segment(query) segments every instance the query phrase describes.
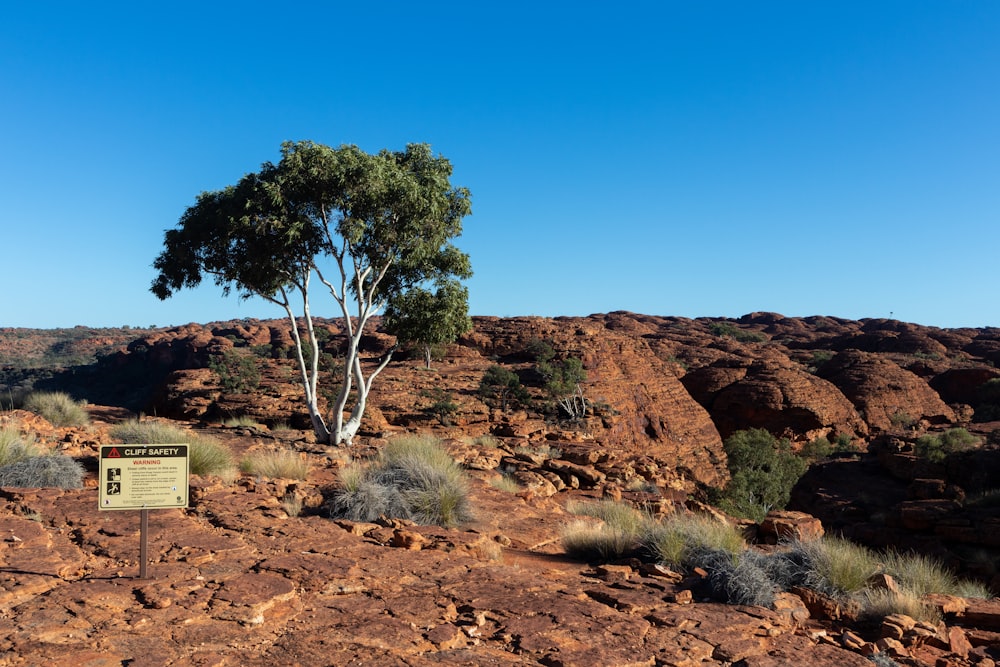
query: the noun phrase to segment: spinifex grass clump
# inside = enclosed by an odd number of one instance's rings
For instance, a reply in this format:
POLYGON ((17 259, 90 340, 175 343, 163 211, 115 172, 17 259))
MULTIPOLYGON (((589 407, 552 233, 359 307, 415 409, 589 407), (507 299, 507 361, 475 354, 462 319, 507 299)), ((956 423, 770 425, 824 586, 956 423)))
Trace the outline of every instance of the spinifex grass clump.
POLYGON ((340 477, 341 487, 330 502, 331 516, 357 521, 373 521, 381 516, 409 519, 421 524, 431 524, 449 527, 461 524, 471 518, 466 477, 463 471, 435 438, 416 436, 402 436, 389 441, 383 448, 375 461, 368 465, 352 464, 343 469, 340 477))
POLYGON ((47 456, 33 456, 0 468, 0 487, 37 488, 54 487, 68 489, 81 488, 84 471, 83 466, 70 457, 62 455, 51 455, 47 456))
POLYGON ((214 439, 197 435, 187 430, 168 424, 152 421, 130 420, 114 425, 109 432, 112 438, 120 440, 125 444, 188 444, 190 474, 229 476, 234 472, 235 466, 231 452, 223 445, 214 439))
POLYGON ((34 436, 30 435, 26 436, 22 435, 18 428, 12 425, 7 425, 0 429, 0 468, 32 457, 41 455, 41 450, 36 446, 34 436))
POLYGON ((309 467, 309 461, 296 452, 288 450, 277 450, 279 451, 256 452, 243 459, 240 463, 240 470, 245 473, 278 479, 291 479, 304 480, 308 477, 309 467))
POLYGON ((90 423, 89 415, 84 408, 82 404, 64 392, 33 392, 26 397, 24 403, 24 409, 42 416, 54 426, 61 427, 82 427, 90 423))
POLYGON ((563 547, 568 554, 590 561, 611 561, 623 558, 638 551, 642 543, 643 536, 649 529, 649 524, 653 521, 646 514, 627 504, 610 501, 597 501, 595 502, 572 502, 567 505, 567 510, 571 513, 580 516, 588 516, 600 521, 577 520, 565 527, 561 536, 563 547))

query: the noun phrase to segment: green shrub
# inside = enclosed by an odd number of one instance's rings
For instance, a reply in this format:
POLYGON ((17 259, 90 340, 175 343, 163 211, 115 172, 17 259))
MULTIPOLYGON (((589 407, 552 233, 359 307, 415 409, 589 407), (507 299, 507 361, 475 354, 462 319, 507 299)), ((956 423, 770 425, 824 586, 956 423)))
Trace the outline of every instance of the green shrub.
POLYGON ((389 441, 372 464, 368 466, 350 465, 341 472, 341 489, 333 496, 329 507, 331 515, 356 521, 372 521, 383 515, 388 517, 410 519, 422 524, 432 524, 450 527, 469 521, 471 514, 465 473, 436 439, 428 437, 402 436, 389 441))
POLYGON ((881 564, 876 554, 869 549, 844 539, 827 536, 820 540, 792 542, 788 551, 782 557, 798 563, 801 576, 795 583, 831 596, 840 597, 848 596, 865 589, 871 576, 880 571, 881 564))
POLYGON ((807 468, 807 462, 792 453, 790 443, 785 439, 778 440, 765 429, 750 429, 735 432, 724 441, 731 478, 725 489, 713 491, 712 500, 722 509, 730 514, 760 522, 770 509, 782 509, 787 505, 792 488, 807 468))
POLYGON ((459 410, 459 405, 454 399, 450 392, 440 387, 421 391, 420 396, 424 398, 431 399, 432 403, 422 410, 429 415, 434 416, 442 426, 450 426, 452 417, 459 410))
POLYGON ((276 479, 289 479, 306 480, 309 470, 309 461, 294 451, 286 450, 258 452, 243 459, 240 463, 240 470, 245 473, 276 479))
POLYGON ((229 393, 247 393, 256 389, 259 385, 261 378, 256 359, 253 355, 239 352, 234 349, 227 349, 220 355, 213 356, 209 361, 209 368, 218 376, 222 389, 229 393))
POLYGON ((766 335, 761 332, 755 331, 745 331, 730 322, 714 322, 709 325, 709 329, 711 333, 719 337, 729 337, 741 342, 763 342, 767 340, 766 335))
POLYGON ((0 429, 0 467, 6 466, 33 457, 41 455, 41 451, 37 446, 33 435, 23 436, 15 426, 7 425, 0 429))
POLYGON ((980 440, 963 428, 952 428, 940 434, 920 436, 917 440, 914 447, 914 453, 934 463, 942 463, 950 454, 975 448, 980 445, 980 440))
POLYGON ((90 424, 90 418, 83 405, 64 392, 34 392, 25 397, 24 408, 43 417, 54 426, 61 427, 81 427, 90 424))
POLYGON ((833 453, 834 447, 826 437, 820 436, 809 442, 804 445, 801 451, 801 456, 806 459, 812 461, 823 459, 833 453))
POLYGON ((0 487, 39 488, 54 487, 68 489, 81 488, 84 471, 83 466, 70 457, 62 455, 52 455, 50 456, 35 456, 4 466, 0 468, 0 487))
POLYGON ((491 365, 485 372, 480 382, 479 393, 487 404, 499 408, 505 413, 509 407, 516 405, 527 406, 530 402, 530 397, 527 391, 522 385, 520 379, 516 373, 499 365, 491 365))

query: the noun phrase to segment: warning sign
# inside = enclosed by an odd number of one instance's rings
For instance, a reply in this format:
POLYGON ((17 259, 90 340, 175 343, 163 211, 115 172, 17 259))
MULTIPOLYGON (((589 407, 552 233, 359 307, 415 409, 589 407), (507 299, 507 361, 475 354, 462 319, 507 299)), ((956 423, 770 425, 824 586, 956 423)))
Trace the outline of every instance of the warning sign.
POLYGON ((188 503, 188 473, 189 467, 188 444, 147 444, 104 446, 100 447, 99 488, 99 510, 125 510, 186 507, 188 503))

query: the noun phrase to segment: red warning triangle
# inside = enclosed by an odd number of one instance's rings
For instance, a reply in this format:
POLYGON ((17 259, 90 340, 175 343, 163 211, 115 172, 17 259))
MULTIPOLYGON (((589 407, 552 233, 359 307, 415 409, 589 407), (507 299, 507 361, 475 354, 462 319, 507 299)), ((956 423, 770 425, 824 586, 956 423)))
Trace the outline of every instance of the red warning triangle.
POLYGON ((119 458, 122 456, 121 455, 117 449, 117 448, 114 447, 107 453, 106 458, 119 458))

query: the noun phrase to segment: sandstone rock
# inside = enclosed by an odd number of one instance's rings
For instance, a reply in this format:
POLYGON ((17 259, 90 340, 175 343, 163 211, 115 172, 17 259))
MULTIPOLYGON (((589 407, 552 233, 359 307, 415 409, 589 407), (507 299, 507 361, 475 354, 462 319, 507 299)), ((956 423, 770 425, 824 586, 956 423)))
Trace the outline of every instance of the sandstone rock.
POLYGON ((775 544, 783 540, 791 540, 809 541, 821 538, 824 534, 822 523, 814 517, 806 513, 788 510, 771 510, 759 526, 759 539, 763 542, 769 544, 775 544))
POLYGON ((881 430, 890 430, 899 419, 918 420, 923 419, 933 424, 951 423, 955 421, 955 413, 925 381, 886 358, 871 353, 854 350, 844 350, 820 368, 817 374, 835 384, 853 404, 866 422, 871 426, 881 430))

